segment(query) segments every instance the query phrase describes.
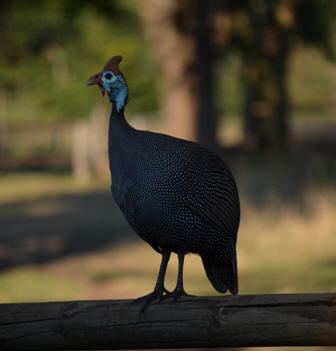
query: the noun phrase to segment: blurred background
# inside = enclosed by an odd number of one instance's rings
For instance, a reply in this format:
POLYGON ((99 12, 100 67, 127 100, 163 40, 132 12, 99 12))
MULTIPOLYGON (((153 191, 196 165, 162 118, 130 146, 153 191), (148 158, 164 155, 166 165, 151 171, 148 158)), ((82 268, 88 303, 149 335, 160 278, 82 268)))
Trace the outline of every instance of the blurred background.
MULTIPOLYGON (((336 173, 336 2, 325 0, 143 0, 139 1, 125 0, 25 0, 1 0, 0 20, 0 302, 44 301, 77 299, 132 298, 150 292, 154 285, 161 257, 134 234, 119 211, 110 193, 110 178, 107 163, 107 125, 111 107, 106 97, 102 98, 98 89, 85 86, 87 79, 100 70, 111 56, 121 54, 125 58, 120 66, 129 83, 130 100, 126 110, 127 119, 136 128, 162 132, 200 142, 223 157, 234 173, 241 196, 242 218, 238 239, 238 263, 241 294, 331 292, 336 290, 336 189, 335 185, 336 173)), ((216 295, 206 277, 200 259, 190 254, 185 265, 185 287, 189 293, 200 295, 216 295)), ((174 256, 167 272, 167 287, 173 289, 178 265, 174 256)))

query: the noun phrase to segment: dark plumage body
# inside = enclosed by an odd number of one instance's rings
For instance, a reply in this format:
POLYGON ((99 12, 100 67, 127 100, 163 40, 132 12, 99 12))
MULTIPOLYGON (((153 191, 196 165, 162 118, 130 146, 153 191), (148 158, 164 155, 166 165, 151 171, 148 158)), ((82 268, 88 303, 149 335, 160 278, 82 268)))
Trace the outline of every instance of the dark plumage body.
POLYGON ((138 235, 152 246, 156 251, 161 252, 165 249, 173 252, 196 253, 202 257, 209 279, 218 291, 225 292, 228 287, 233 294, 238 291, 236 265, 236 235, 239 224, 239 202, 237 190, 232 175, 225 163, 215 155, 198 144, 161 134, 135 130, 114 110, 111 116, 109 134, 109 155, 112 178, 112 191, 115 199, 129 223, 138 235), (215 274, 214 270, 222 271, 215 274), (226 277, 220 279, 220 274, 226 277))
MULTIPOLYGON (((207 276, 216 290, 223 293, 228 289, 235 295, 238 291, 236 252, 236 242, 240 216, 239 198, 235 182, 229 169, 219 157, 196 143, 183 140, 162 134, 136 130, 124 120, 124 105, 118 108, 119 101, 116 90, 108 95, 114 103, 110 119, 109 136, 109 157, 112 180, 112 194, 130 225, 141 238, 147 242, 163 256, 157 283, 153 292, 145 297, 145 306, 156 297, 161 297, 164 292, 163 282, 166 268, 171 252, 176 252, 179 256, 179 275, 174 297, 179 297, 184 294, 182 276, 184 255, 189 252, 201 255, 207 276)), ((119 81, 125 78, 119 75, 119 81)))

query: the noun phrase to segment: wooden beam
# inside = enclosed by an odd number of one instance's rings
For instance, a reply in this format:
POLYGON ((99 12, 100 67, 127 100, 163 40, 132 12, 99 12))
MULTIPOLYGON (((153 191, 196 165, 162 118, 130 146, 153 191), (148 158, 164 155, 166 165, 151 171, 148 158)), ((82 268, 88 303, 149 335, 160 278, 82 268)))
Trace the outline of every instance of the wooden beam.
POLYGON ((336 346, 336 294, 329 294, 299 294, 227 296, 184 298, 177 303, 167 300, 159 304, 150 305, 144 314, 139 314, 140 304, 131 304, 130 300, 74 301, 66 302, 0 304, 0 350, 68 350, 72 349, 91 350, 170 348, 199 347, 300 346, 336 346))

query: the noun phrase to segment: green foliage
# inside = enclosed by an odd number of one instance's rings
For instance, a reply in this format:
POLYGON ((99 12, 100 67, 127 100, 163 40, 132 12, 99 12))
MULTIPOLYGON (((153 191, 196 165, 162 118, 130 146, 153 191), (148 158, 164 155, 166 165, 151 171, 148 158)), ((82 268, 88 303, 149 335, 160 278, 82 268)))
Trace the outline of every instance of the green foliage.
MULTIPOLYGON (((21 124, 57 123, 78 118, 86 118, 95 103, 102 99, 98 89, 85 86, 86 79, 100 69, 112 55, 121 54, 126 59, 120 64, 130 86, 130 103, 128 107, 129 114, 156 110, 158 106, 156 68, 147 44, 141 32, 137 3, 129 0, 97 1, 81 0, 2 0, 0 16, 0 123, 21 124)), ((251 62, 257 54, 255 51, 260 40, 261 28, 270 27, 277 33, 286 34, 290 45, 300 42, 314 46, 332 56, 335 44, 335 25, 333 19, 336 12, 336 2, 325 0, 280 0, 269 2, 263 0, 257 2, 236 1, 232 8, 232 25, 230 39, 226 44, 228 59, 224 60, 218 70, 220 78, 218 84, 217 98, 219 109, 229 116, 238 116, 242 114, 243 94, 240 74, 241 62, 237 62, 237 56, 232 56, 232 50, 244 53, 243 61, 251 62), (258 20, 256 25, 251 19, 258 20)), ((313 71, 303 65, 302 70, 292 71, 291 88, 294 104, 300 104, 300 111, 319 109, 323 112, 322 104, 331 105, 323 99, 326 95, 318 90, 317 86, 333 87, 328 74, 319 76, 325 61, 321 62, 320 58, 308 59, 313 71), (315 107, 311 109, 309 95, 313 99, 315 107), (317 75, 318 84, 314 84, 315 70, 317 75), (306 84, 308 78, 313 84, 306 84)))
POLYGON ((290 64, 291 75, 289 75, 288 85, 293 109, 294 118, 298 117, 303 120, 335 120, 334 107, 336 103, 334 92, 336 88, 336 69, 335 64, 315 49, 305 49, 301 48, 291 57, 290 64))
POLYGON ((237 118, 242 115, 242 103, 243 98, 242 94, 241 85, 240 73, 241 61, 238 55, 231 54, 227 56, 221 65, 216 69, 218 70, 220 79, 218 79, 217 83, 216 92, 216 104, 218 108, 221 115, 224 114, 226 118, 237 118))
POLYGON ((87 116, 92 107, 101 97, 99 91, 85 86, 87 78, 99 71, 110 57, 117 54, 123 55, 125 59, 121 66, 123 72, 128 79, 131 90, 132 103, 130 107, 131 112, 138 111, 152 111, 157 107, 156 86, 152 61, 149 55, 133 5, 126 1, 61 1, 42 0, 32 1, 15 1, 5 1, 0 18, 2 25, 0 33, 0 102, 3 106, 0 110, 0 120, 5 119, 10 123, 52 123, 87 116))
MULTIPOLYGON (((305 48, 301 46, 290 55, 288 67, 288 87, 292 119, 304 122, 308 120, 334 121, 335 117, 334 108, 336 104, 334 92, 336 88, 336 67, 333 61, 329 60, 321 51, 315 48, 305 48)), ((243 113, 242 105, 244 96, 243 97, 242 82, 240 72, 242 63, 238 56, 232 54, 227 56, 225 60, 218 68, 218 76, 216 100, 221 116, 223 114, 225 118, 235 118, 237 121, 243 113)))

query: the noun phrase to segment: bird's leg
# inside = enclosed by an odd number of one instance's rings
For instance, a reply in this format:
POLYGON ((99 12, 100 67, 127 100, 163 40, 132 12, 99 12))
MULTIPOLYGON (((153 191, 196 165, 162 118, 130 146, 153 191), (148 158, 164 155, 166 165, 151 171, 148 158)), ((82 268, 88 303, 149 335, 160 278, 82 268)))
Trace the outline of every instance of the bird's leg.
POLYGON ((150 303, 157 298, 163 299, 162 298, 164 293, 169 294, 169 293, 164 287, 164 281, 167 265, 170 258, 171 251, 163 251, 162 254, 162 258, 161 262, 158 276, 156 284, 154 289, 152 293, 146 295, 138 298, 133 301, 134 302, 140 302, 144 301, 144 303, 141 309, 140 308, 140 312, 144 312, 147 308, 150 303))
POLYGON ((178 253, 178 264, 179 262, 178 270, 178 274, 177 283, 176 287, 173 292, 167 294, 164 298, 173 297, 175 301, 184 296, 194 296, 188 294, 184 291, 183 282, 183 272, 184 258, 185 254, 183 253, 178 253))

